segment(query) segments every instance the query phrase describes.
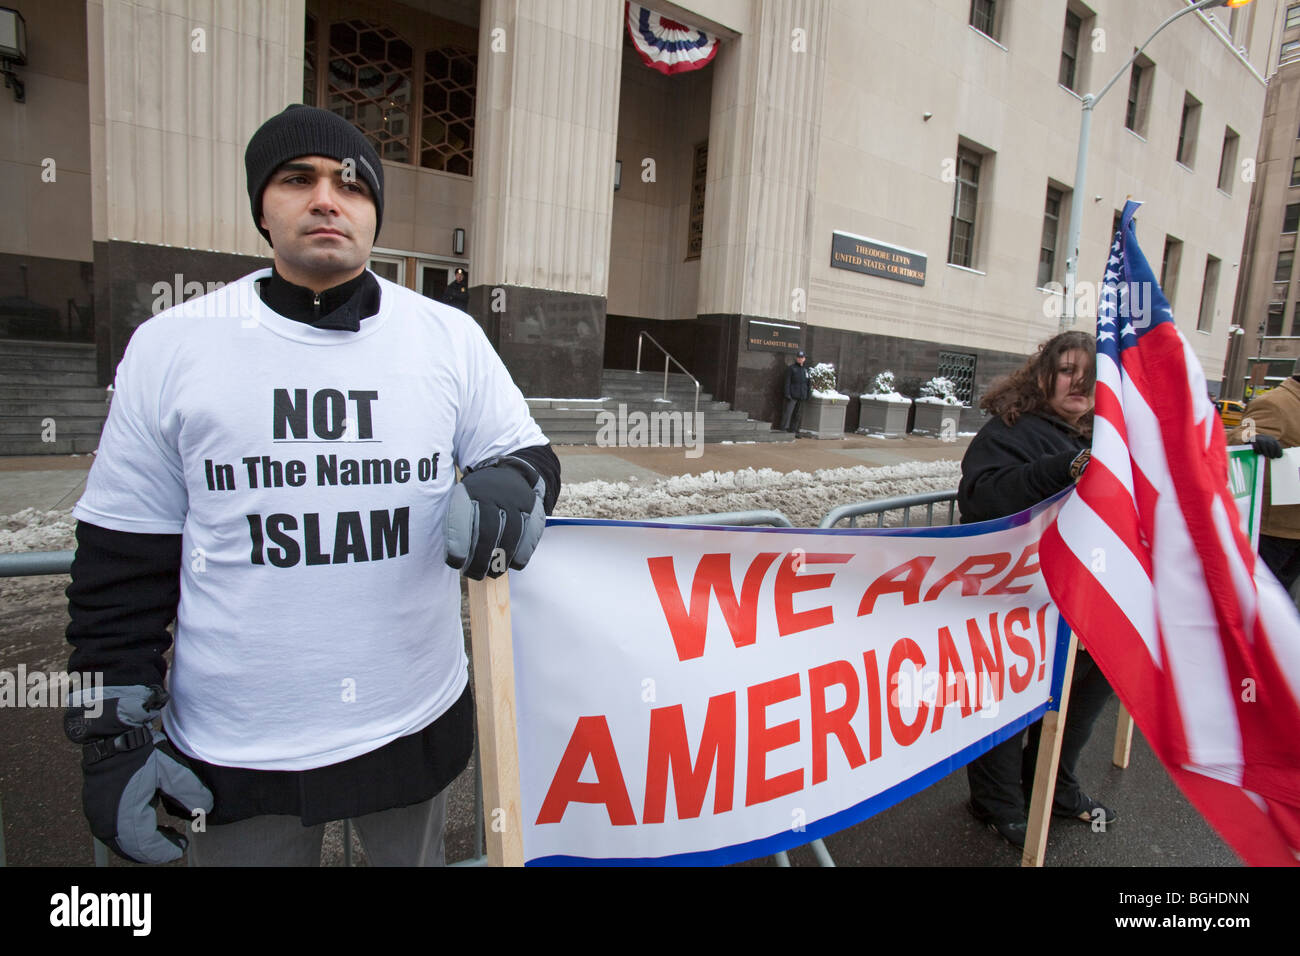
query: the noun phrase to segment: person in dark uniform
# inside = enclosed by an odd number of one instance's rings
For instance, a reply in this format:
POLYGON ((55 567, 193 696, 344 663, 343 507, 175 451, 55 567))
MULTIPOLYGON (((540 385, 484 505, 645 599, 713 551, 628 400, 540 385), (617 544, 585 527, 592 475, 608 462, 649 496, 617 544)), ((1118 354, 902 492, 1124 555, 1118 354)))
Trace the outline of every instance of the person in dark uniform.
MULTIPOLYGON (((963 524, 1012 516, 1072 485, 1089 461, 1095 377, 1095 343, 1089 334, 1073 331, 1062 333, 1044 343, 1022 368, 992 385, 980 404, 992 417, 971 442, 964 457, 957 501, 963 524)), ((1027 829, 1026 808, 1036 765, 1040 724, 1030 727, 1027 746, 1020 732, 967 765, 971 796, 970 809, 974 816, 1017 848, 1024 845, 1027 829)), ((1117 815, 1083 793, 1075 774, 1077 762, 1095 721, 1112 690, 1086 651, 1079 647, 1067 712, 1052 812, 1054 816, 1110 824, 1117 815)))
POLYGON ((447 287, 445 297, 446 303, 462 311, 467 311, 468 299, 467 274, 463 268, 456 268, 452 282, 447 287))
POLYGON ((806 354, 802 349, 796 353, 795 362, 786 368, 783 381, 784 408, 781 429, 797 435, 801 420, 803 403, 811 396, 811 385, 809 373, 805 366, 806 354))

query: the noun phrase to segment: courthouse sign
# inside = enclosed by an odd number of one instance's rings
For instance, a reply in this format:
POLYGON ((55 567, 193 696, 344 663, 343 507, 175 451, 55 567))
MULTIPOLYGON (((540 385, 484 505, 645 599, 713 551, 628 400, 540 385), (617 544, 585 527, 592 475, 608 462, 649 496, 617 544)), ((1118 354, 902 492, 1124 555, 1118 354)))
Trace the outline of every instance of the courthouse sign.
POLYGON ((925 285, 927 258, 925 254, 846 233, 833 232, 830 266, 917 285, 925 285))

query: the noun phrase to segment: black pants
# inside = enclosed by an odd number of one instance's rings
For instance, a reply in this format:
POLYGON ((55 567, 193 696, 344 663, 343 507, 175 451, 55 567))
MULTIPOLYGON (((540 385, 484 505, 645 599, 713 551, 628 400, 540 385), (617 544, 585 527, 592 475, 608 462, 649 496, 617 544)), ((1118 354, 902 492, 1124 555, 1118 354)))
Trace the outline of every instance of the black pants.
POLYGON ((804 400, 787 398, 785 402, 781 429, 796 434, 801 423, 801 417, 804 400))
MULTIPOLYGON (((1022 744, 1024 733, 1016 734, 967 765, 972 807, 981 817, 992 822, 1025 822, 1028 798, 1032 786, 1037 758, 1041 721, 1028 728, 1028 744, 1022 744)), ((1076 655, 1075 667, 1064 730, 1055 791, 1054 805, 1064 810, 1074 809, 1083 798, 1075 772, 1079 756, 1091 733, 1095 721, 1111 695, 1111 688, 1089 654, 1080 647, 1076 655)))
POLYGON ((1259 555, 1288 592, 1300 575, 1300 539, 1282 538, 1261 533, 1259 540, 1259 555))

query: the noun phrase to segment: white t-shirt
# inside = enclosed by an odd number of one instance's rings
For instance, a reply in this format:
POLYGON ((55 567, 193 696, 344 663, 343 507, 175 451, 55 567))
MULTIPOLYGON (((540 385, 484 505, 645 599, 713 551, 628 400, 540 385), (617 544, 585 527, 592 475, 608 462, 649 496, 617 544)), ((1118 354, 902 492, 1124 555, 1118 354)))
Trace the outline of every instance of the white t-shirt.
POLYGON ((112 530, 183 535, 181 590, 165 727, 182 749, 210 763, 255 769, 302 770, 345 761, 424 727, 455 703, 468 680, 461 625, 458 574, 445 565, 444 520, 455 467, 546 442, 520 392, 478 326, 464 314, 380 278, 381 308, 355 331, 319 330, 267 309, 252 283, 271 272, 264 270, 156 316, 136 329, 117 371, 113 404, 76 518, 112 530))

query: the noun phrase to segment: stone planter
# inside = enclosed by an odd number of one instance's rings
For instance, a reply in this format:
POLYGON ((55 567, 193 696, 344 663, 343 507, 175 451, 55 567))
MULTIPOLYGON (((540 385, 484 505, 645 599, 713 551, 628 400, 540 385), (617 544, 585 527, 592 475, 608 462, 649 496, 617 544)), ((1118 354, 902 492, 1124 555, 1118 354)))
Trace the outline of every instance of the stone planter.
POLYGON ((960 429, 961 416, 963 406, 918 400, 914 403, 915 416, 912 430, 913 434, 941 437, 948 435, 954 437, 960 429), (945 428, 945 420, 951 423, 945 428))
POLYGON ((844 426, 848 403, 848 398, 825 399, 811 398, 805 403, 802 413, 802 422, 799 430, 800 434, 807 434, 820 439, 844 439, 844 426))
POLYGON ((989 416, 978 407, 970 406, 962 406, 959 418, 958 431, 962 433, 976 433, 989 421, 989 416))
POLYGON ((860 402, 859 433, 889 437, 901 437, 906 434, 911 405, 910 401, 899 402, 861 397, 860 402))

